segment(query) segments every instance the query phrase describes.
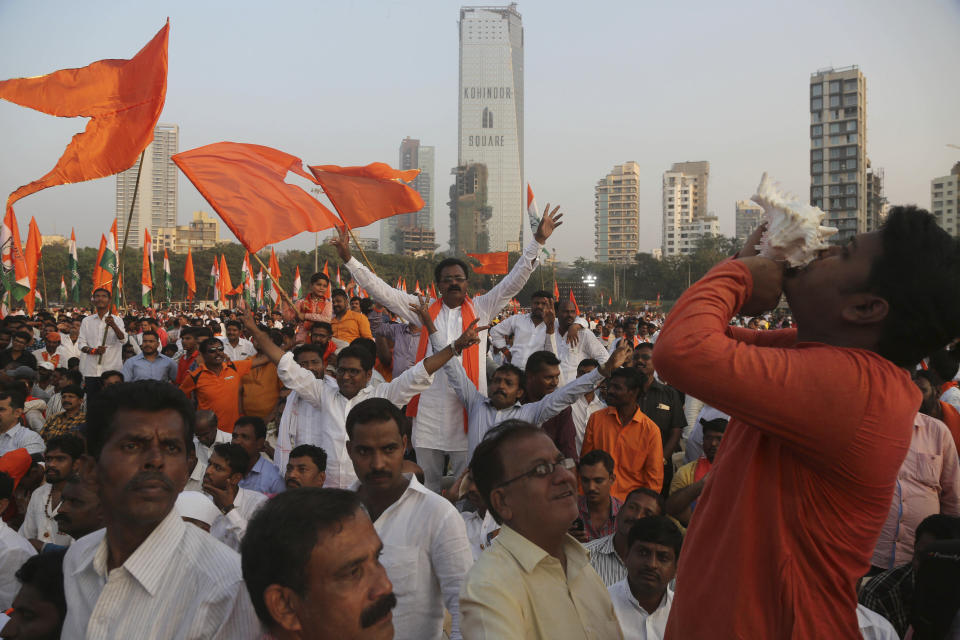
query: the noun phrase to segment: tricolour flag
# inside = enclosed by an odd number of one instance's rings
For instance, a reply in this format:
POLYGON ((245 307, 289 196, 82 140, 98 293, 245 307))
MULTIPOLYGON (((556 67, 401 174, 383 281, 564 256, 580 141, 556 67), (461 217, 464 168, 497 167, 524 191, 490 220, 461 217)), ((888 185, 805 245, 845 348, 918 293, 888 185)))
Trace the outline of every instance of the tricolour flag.
POLYGON ((61 276, 60 291, 60 301, 65 307, 68 301, 68 296, 66 284, 63 276, 61 276))
POLYGON ((264 278, 262 266, 257 273, 256 280, 256 291, 255 300, 258 307, 263 304, 264 300, 264 278))
POLYGON ((69 246, 68 266, 70 277, 70 297, 75 304, 79 304, 80 299, 79 286, 80 279, 75 232, 72 228, 69 246))
POLYGON ((256 288, 253 277, 252 270, 249 260, 249 254, 245 252, 244 260, 241 269, 241 273, 243 281, 242 286, 242 290, 243 298, 246 304, 247 308, 251 310, 255 308, 256 292, 256 288))
POLYGON ((278 289, 281 276, 280 267, 274 250, 272 246, 269 265, 269 271, 272 276, 271 280, 273 281, 270 290, 270 299, 271 306, 275 307, 278 303, 280 298, 280 294, 278 289))
POLYGON ((303 299, 304 295, 301 276, 299 268, 299 265, 296 265, 295 276, 293 286, 293 295, 295 300, 303 299))
POLYGON ((151 271, 149 247, 145 242, 142 262, 141 285, 141 305, 145 308, 152 306, 152 298, 153 280, 151 271))
POLYGON ((172 279, 169 260, 167 250, 164 248, 164 258, 163 262, 164 276, 164 284, 166 300, 170 304, 172 297, 172 279))
POLYGON ((209 285, 213 292, 213 299, 217 301, 220 297, 219 292, 219 277, 218 262, 215 256, 211 268, 209 285))
POLYGON ((25 262, 16 218, 12 208, 7 208, 0 234, 0 254, 2 258, 3 282, 6 292, 10 294, 12 299, 7 302, 12 309, 12 302, 22 300, 30 290, 30 283, 25 262))

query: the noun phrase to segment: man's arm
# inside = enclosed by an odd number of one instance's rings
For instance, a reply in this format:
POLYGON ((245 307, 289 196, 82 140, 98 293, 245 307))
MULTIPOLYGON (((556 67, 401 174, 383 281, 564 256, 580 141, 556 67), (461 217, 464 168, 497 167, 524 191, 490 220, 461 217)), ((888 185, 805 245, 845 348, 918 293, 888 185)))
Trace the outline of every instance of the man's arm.
POLYGON ((434 531, 429 553, 432 567, 440 586, 445 606, 451 615, 452 623, 450 639, 454 640, 461 639, 459 601, 461 588, 466 575, 474 562, 463 519, 453 508, 447 508, 445 517, 434 531))
POLYGON ((707 475, 697 481, 692 481, 694 467, 690 469, 681 468, 674 477, 671 483, 670 494, 665 506, 667 513, 679 520, 689 522, 689 507, 701 494, 705 485, 707 475))
POLYGON ((524 612, 516 595, 515 586, 512 581, 501 579, 501 575, 492 580, 466 579, 459 603, 461 618, 460 630, 464 640, 521 640, 525 639, 523 625, 518 622, 524 620, 524 612))
POLYGON ((518 316, 515 314, 492 326, 489 332, 489 339, 492 346, 499 350, 506 348, 506 338, 512 334, 514 330, 513 326, 518 316))
POLYGON ((419 321, 415 314, 411 312, 409 305, 418 301, 417 297, 403 292, 390 286, 369 270, 352 256, 349 247, 349 239, 345 228, 339 228, 339 237, 331 238, 331 243, 336 249, 340 258, 358 284, 369 293, 372 299, 388 308, 391 312, 407 321, 419 326, 419 321))
MULTIPOLYGON (((451 358, 444 366, 448 381, 463 405, 469 409, 475 402, 482 401, 484 397, 469 378, 461 362, 455 358, 451 358)), ((435 351, 444 350, 443 346, 439 344, 439 340, 436 333, 430 335, 431 344, 435 351)))
POLYGON ((369 319, 362 313, 357 313, 358 330, 361 337, 369 339, 373 339, 373 337, 370 326, 369 319))
POLYGON ((555 207, 551 213, 548 204, 543 217, 532 241, 528 244, 520 258, 507 275, 487 293, 474 298, 473 302, 478 316, 482 322, 488 322, 493 317, 523 288, 536 266, 538 257, 544 245, 555 229, 561 225, 562 213, 558 214, 559 207, 555 207))
POLYGON ((238 313, 239 319, 252 336, 256 337, 261 353, 252 359, 257 363, 253 366, 260 366, 265 364, 268 360, 278 365, 285 352, 272 341, 266 332, 260 330, 250 313, 246 309, 242 303, 238 313))
POLYGON ((123 376, 124 381, 129 382, 134 380, 134 372, 132 364, 135 356, 130 358, 122 364, 121 372, 123 376))

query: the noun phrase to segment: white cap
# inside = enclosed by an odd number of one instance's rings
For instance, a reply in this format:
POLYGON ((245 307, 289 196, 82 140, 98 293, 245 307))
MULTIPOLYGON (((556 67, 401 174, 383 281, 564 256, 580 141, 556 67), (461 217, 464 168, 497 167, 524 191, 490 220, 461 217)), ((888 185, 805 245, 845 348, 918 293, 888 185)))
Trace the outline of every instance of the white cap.
POLYGON ((176 501, 175 508, 181 516, 197 520, 212 526, 217 517, 221 515, 220 510, 216 507, 211 498, 201 492, 191 491, 185 491, 180 493, 176 501))
POLYGON ((40 363, 39 363, 38 367, 50 370, 55 370, 55 366, 51 362, 45 361, 40 363))

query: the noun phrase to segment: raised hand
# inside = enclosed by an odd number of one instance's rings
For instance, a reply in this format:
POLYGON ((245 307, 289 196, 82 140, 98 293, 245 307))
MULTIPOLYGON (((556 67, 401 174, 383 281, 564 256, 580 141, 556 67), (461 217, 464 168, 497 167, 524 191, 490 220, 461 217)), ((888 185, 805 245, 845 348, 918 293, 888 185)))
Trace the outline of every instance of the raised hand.
POLYGON ((547 334, 553 334, 555 331, 556 321, 556 315, 552 304, 547 306, 543 314, 543 320, 547 334))
POLYGON ((540 245, 545 244, 547 239, 551 236, 555 229, 563 223, 559 220, 563 217, 562 213, 557 213, 560 207, 556 206, 551 212, 549 202, 544 210, 544 214, 534 235, 535 238, 540 245))
POLYGON ((342 262, 349 262, 352 256, 349 246, 349 237, 345 226, 338 227, 338 236, 330 238, 330 244, 334 246, 342 262))
POLYGON ((489 326, 478 327, 478 320, 474 319, 458 338, 454 341, 454 348, 459 354, 464 349, 479 343, 480 341, 478 334, 480 331, 487 330, 489 326))
POLYGON ((617 347, 601 368, 601 372, 605 377, 609 377, 612 372, 623 365, 632 354, 633 349, 627 340, 620 340, 617 347))
POLYGON ((566 335, 566 340, 568 344, 572 347, 576 347, 579 342, 579 333, 582 328, 580 325, 575 322, 568 327, 566 335))

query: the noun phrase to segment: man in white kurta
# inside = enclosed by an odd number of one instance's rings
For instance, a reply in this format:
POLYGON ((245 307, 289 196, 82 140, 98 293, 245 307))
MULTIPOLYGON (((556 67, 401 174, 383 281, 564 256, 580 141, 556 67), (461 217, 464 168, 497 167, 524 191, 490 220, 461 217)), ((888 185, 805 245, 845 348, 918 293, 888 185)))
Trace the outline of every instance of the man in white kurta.
MULTIPOLYGON (((449 456, 454 477, 459 476, 467 465, 467 436, 462 419, 463 406, 452 389, 445 373, 439 371, 429 389, 420 394, 418 410, 413 420, 413 444, 417 454, 417 462, 424 470, 426 486, 434 491, 439 489, 444 470, 444 457, 449 456)), ((538 256, 563 214, 555 215, 557 209, 544 215, 536 234, 512 269, 488 292, 470 299, 479 326, 489 325, 499 312, 523 287, 536 268, 538 256)), ((440 263, 436 271, 438 291, 443 303, 434 321, 439 334, 438 339, 441 344, 451 344, 464 329, 461 311, 466 293, 468 269, 461 261, 449 259, 440 263)), ((333 240, 338 252, 355 281, 376 301, 413 326, 421 326, 421 322, 409 305, 418 302, 418 298, 390 286, 351 256, 347 239, 344 233, 341 238, 333 240)), ((477 386, 481 394, 486 394, 486 365, 487 339, 486 332, 480 334, 477 386)), ((426 355, 433 349, 427 344, 426 355)))

